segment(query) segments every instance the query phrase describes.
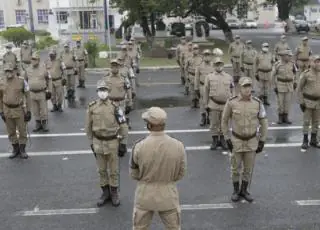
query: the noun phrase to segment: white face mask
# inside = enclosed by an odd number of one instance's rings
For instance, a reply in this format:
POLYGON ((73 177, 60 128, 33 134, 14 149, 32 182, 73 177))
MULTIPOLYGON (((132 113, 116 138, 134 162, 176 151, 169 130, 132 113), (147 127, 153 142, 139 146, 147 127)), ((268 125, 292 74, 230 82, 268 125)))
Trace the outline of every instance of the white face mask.
POLYGON ((98 91, 98 97, 102 100, 108 99, 107 98, 108 96, 108 92, 106 91, 98 91))
POLYGON ((221 72, 223 71, 224 66, 220 65, 216 67, 215 66, 216 71, 220 73, 221 72))
POLYGON ((268 52, 270 50, 266 47, 265 47, 263 48, 262 49, 263 52, 268 52))

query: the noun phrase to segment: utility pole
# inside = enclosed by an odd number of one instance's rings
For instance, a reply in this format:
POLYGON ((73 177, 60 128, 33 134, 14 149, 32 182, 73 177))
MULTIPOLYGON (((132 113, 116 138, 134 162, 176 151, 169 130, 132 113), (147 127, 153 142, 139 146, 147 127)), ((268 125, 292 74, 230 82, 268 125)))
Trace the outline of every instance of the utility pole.
POLYGON ((30 25, 30 29, 33 34, 35 33, 34 22, 33 13, 32 0, 28 0, 28 5, 29 15, 30 25))
POLYGON ((105 43, 108 43, 109 51, 109 58, 111 58, 111 38, 110 27, 109 18, 108 9, 109 9, 108 5, 107 0, 103 0, 104 12, 105 31, 104 32, 105 43))

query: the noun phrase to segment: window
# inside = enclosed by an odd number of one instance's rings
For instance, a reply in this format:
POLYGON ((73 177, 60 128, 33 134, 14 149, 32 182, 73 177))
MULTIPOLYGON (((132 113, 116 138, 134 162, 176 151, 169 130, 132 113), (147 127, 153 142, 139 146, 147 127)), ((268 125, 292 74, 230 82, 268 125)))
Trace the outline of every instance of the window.
POLYGON ((67 24, 68 22, 68 12, 64 11, 59 11, 61 12, 56 12, 57 22, 57 23, 62 24, 67 24))
POLYGON ((26 24, 27 20, 26 22, 26 10, 15 10, 16 16, 16 24, 26 24))
POLYGON ((4 18, 4 14, 3 10, 0 10, 0 27, 1 29, 5 27, 4 18))
POLYGON ((40 24, 48 24, 48 10, 46 9, 39 9, 37 10, 38 22, 40 24))
POLYGON ((96 29, 97 27, 97 12, 95 11, 81 11, 79 12, 80 20, 80 28, 83 29, 96 29))

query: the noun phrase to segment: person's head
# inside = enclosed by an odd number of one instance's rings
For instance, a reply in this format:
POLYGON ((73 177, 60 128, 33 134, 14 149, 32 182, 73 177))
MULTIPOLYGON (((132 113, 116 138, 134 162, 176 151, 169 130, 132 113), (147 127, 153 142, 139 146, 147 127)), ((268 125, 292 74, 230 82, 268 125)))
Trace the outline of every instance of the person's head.
POLYGON ((33 53, 32 56, 31 63, 33 67, 35 67, 39 66, 40 62, 40 57, 38 53, 33 53))
POLYGON ((205 49, 203 52, 203 60, 207 63, 209 63, 211 60, 212 59, 211 52, 209 49, 205 49))
POLYGON ((126 53, 127 51, 127 45, 121 45, 121 52, 126 53))
POLYGON ((212 52, 213 56, 216 57, 222 57, 224 55, 223 51, 219 48, 214 48, 212 52))
POLYGON ((81 46, 81 40, 77 40, 76 43, 76 45, 79 49, 81 46))
POLYGON ((10 79, 14 77, 14 67, 12 63, 9 63, 5 65, 4 68, 5 76, 8 78, 6 79, 10 79))
POLYGON ((49 53, 50 60, 55 60, 56 58, 56 50, 51 50, 49 53))
POLYGON ((113 61, 112 59, 110 63, 111 69, 111 73, 114 74, 118 74, 119 72, 120 64, 117 59, 113 59, 113 61))
POLYGON ((289 62, 292 58, 293 54, 292 54, 291 50, 287 50, 283 51, 282 53, 280 53, 282 61, 287 62, 289 62))
POLYGON ((180 42, 181 40, 181 44, 185 45, 187 41, 186 42, 186 37, 181 37, 180 42))
POLYGON ((240 91, 241 96, 246 99, 249 99, 251 97, 252 89, 253 89, 252 86, 252 79, 248 77, 241 77, 239 81, 240 91))
POLYGON ((281 42, 285 43, 286 41, 286 35, 282 35, 280 39, 281 42))
POLYGON ((262 46, 262 51, 265 53, 269 51, 269 44, 267 43, 263 43, 262 46))
POLYGON ((238 45, 240 42, 240 37, 241 36, 237 35, 235 37, 235 41, 238 45))
POLYGON ((130 40, 134 45, 135 43, 135 38, 131 38, 130 40))
POLYGON ((24 41, 22 45, 23 48, 27 49, 29 45, 27 41, 24 41))
POLYGON ((64 50, 65 52, 69 52, 70 50, 70 48, 69 43, 65 43, 64 46, 64 50))
POLYGON ((7 52, 12 52, 12 44, 8 44, 7 46, 6 44, 6 48, 7 52))
POLYGON ((193 49, 193 43, 192 42, 188 42, 188 50, 191 52, 193 49))
POLYGON ((306 36, 302 38, 302 44, 305 46, 307 46, 308 42, 308 36, 307 38, 306 36))
POLYGON ((310 62, 310 67, 314 70, 318 72, 320 72, 320 55, 315 55, 311 57, 310 62))
POLYGON ((193 47, 193 53, 194 55, 198 55, 199 53, 199 46, 196 44, 194 44, 193 47))
POLYGON ((142 114, 142 119, 146 122, 147 126, 147 129, 150 131, 158 132, 160 131, 164 131, 165 127, 165 123, 167 118, 167 114, 164 110, 159 107, 152 107, 142 114))
POLYGON ((220 57, 215 57, 213 63, 214 63, 214 67, 216 71, 217 72, 219 73, 223 71, 224 66, 224 62, 223 61, 220 57))
POLYGON ((133 50, 133 47, 134 45, 132 41, 129 41, 128 44, 128 48, 129 50, 133 50))
POLYGON ((124 65, 124 61, 125 61, 123 57, 121 56, 117 58, 117 62, 118 62, 120 67, 123 67, 124 65))
POLYGON ((252 41, 251 40, 247 40, 246 43, 247 48, 252 48, 252 41))
POLYGON ((109 89, 106 82, 103 80, 99 80, 97 83, 97 92, 99 99, 103 100, 107 100, 109 95, 109 89))

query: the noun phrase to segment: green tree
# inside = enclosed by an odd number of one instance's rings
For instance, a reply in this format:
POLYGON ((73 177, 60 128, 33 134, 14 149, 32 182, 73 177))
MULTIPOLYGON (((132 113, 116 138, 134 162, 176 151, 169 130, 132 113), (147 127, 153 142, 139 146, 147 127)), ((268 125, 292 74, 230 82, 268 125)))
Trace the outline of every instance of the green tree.
POLYGON ((16 28, 10 28, 2 32, 1 35, 3 38, 10 42, 13 42, 15 46, 19 47, 23 42, 23 41, 32 39, 34 36, 31 32, 22 27, 18 27, 16 28))
POLYGON ((90 40, 84 45, 88 53, 89 62, 89 66, 94 68, 95 66, 96 68, 96 58, 98 57, 99 51, 99 46, 97 42, 93 40, 90 40))

